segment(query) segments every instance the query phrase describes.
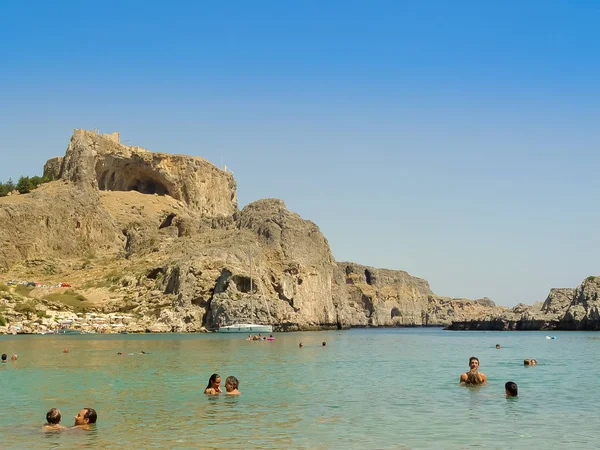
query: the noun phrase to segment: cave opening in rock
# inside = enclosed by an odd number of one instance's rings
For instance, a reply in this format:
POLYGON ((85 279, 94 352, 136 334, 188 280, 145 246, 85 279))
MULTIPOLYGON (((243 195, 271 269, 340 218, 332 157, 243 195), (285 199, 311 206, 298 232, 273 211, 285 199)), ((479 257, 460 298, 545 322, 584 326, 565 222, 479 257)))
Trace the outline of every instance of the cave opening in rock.
POLYGON ((159 229, 164 229, 162 228, 170 227, 172 224, 173 219, 177 216, 176 215, 175 213, 171 213, 167 215, 167 216, 163 221, 159 227, 159 229))
POLYGON ((96 168, 96 177, 99 190, 122 191, 130 191, 134 190, 143 194, 156 194, 161 196, 173 194, 169 190, 168 185, 161 174, 152 168, 144 165, 136 166, 114 158, 107 158, 97 163, 96 168))
POLYGON ((252 293, 256 292, 256 285, 254 281, 251 283, 251 278, 241 275, 234 275, 231 279, 235 284, 238 291, 245 293, 252 293))
POLYGON ((393 318, 401 316, 401 313, 399 309, 395 307, 391 309, 391 319, 395 319, 393 318))
POLYGON ((370 285, 374 285, 376 280, 374 274, 370 271, 368 269, 364 269, 366 270, 364 271, 367 284, 370 285))
POLYGON ((156 180, 150 179, 135 179, 130 181, 128 186, 125 190, 129 191, 134 190, 144 194, 157 194, 163 196, 168 194, 168 190, 163 184, 156 180))

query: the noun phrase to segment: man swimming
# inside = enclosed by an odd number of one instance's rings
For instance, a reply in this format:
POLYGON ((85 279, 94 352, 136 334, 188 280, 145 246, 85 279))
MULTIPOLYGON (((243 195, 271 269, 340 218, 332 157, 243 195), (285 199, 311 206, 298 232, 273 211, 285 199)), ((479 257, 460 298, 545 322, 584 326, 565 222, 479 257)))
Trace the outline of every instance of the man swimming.
POLYGON ((462 374, 460 378, 460 383, 471 384, 479 384, 486 383, 487 379, 486 375, 478 371, 479 365, 479 359, 473 356, 469 360, 470 371, 462 374))
POLYGON ((83 408, 78 414, 75 418, 75 422, 72 428, 76 428, 89 429, 89 424, 95 424, 97 419, 97 414, 95 410, 91 408, 83 408))
POLYGON ((225 383, 226 390, 226 394, 229 395, 238 395, 242 394, 238 391, 239 382, 238 379, 234 376, 228 376, 225 383))

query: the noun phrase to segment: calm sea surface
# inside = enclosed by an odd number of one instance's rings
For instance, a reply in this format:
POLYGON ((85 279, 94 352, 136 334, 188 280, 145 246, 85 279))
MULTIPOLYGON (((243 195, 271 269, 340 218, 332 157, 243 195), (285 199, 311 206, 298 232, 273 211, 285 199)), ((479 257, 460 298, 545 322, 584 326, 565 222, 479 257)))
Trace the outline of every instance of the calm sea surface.
POLYGON ((101 448, 105 449, 282 448, 320 449, 339 448, 391 449, 536 448, 554 449, 597 448, 600 411, 600 333, 555 332, 556 340, 547 340, 542 332, 453 332, 436 329, 386 329, 277 334, 275 342, 247 342, 244 335, 150 335, 0 336, 0 353, 19 354, 19 360, 0 365, 0 447, 7 449, 101 448), (63 424, 71 426, 78 411, 87 406, 97 409, 98 425, 91 431, 41 432, 47 410, 56 406, 63 412, 63 424), (213 371, 224 377, 235 375, 240 381, 240 397, 208 397, 202 393, 213 371), (458 385, 459 375, 468 369, 468 358, 473 355, 480 357, 480 370, 488 375, 488 385, 476 389, 458 385), (519 387, 519 399, 506 399, 503 386, 506 381, 515 381, 519 387), (536 358, 539 365, 523 367, 523 358, 536 358))

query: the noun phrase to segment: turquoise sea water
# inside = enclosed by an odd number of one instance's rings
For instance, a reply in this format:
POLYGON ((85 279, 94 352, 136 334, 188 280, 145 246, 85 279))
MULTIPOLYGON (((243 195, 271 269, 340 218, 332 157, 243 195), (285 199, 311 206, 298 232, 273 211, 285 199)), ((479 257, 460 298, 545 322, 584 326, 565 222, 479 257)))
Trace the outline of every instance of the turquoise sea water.
POLYGON ((190 449, 195 448, 293 448, 310 449, 351 448, 414 449, 513 448, 596 448, 600 398, 600 333, 556 332, 557 340, 545 340, 546 332, 453 332, 436 329, 349 330, 351 331, 277 334, 274 342, 247 342, 244 335, 152 335, 0 336, 0 353, 19 353, 19 360, 0 365, 0 440, 2 449, 106 448, 190 449), (63 424, 71 426, 79 409, 89 406, 98 410, 98 423, 93 431, 41 432, 47 410, 56 406, 63 412, 63 424), (202 393, 213 371, 224 377, 235 375, 240 381, 240 397, 208 397, 202 393), (480 357, 480 370, 488 375, 487 386, 471 388, 458 385, 459 375, 468 369, 468 358, 473 355, 480 357), (511 380, 519 384, 519 399, 507 399, 504 395, 504 382, 511 380), (522 366, 523 358, 536 358, 538 366, 522 366))

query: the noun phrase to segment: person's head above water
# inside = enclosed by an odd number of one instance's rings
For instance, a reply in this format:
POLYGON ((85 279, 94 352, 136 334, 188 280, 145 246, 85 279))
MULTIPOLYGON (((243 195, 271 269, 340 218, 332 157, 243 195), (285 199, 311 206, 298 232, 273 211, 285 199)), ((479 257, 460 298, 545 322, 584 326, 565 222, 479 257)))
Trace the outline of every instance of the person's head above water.
POLYGON ((57 408, 52 408, 47 412, 46 417, 47 423, 52 425, 56 425, 60 423, 62 418, 60 410, 57 408))
POLYGON ((495 348, 496 346, 496 349, 500 349, 501 348, 500 344, 496 344, 495 348))
POLYGON ((225 384, 227 392, 231 392, 238 389, 239 385, 239 380, 234 376, 230 376, 226 378, 226 382, 225 384))
POLYGON ((460 383, 471 384, 481 384, 487 382, 487 377, 482 373, 478 371, 479 367, 479 359, 473 355, 469 360, 469 364, 470 370, 467 372, 462 374, 460 378, 460 383))
POLYGON ((1 355, 1 358, 2 362, 6 362, 7 360, 7 353, 6 355, 5 353, 1 355))
POLYGON ((91 408, 83 408, 78 414, 75 418, 74 426, 78 426, 92 424, 96 423, 97 418, 97 414, 95 410, 91 408))
POLYGON ((479 359, 476 357, 472 356, 469 360, 469 366, 471 370, 478 370, 479 366, 479 359))
POLYGON ((505 391, 507 396, 512 397, 517 397, 518 395, 518 389, 517 384, 511 381, 505 383, 505 391))
POLYGON ((215 373, 210 376, 206 389, 218 389, 220 388, 221 378, 219 374, 215 373))

